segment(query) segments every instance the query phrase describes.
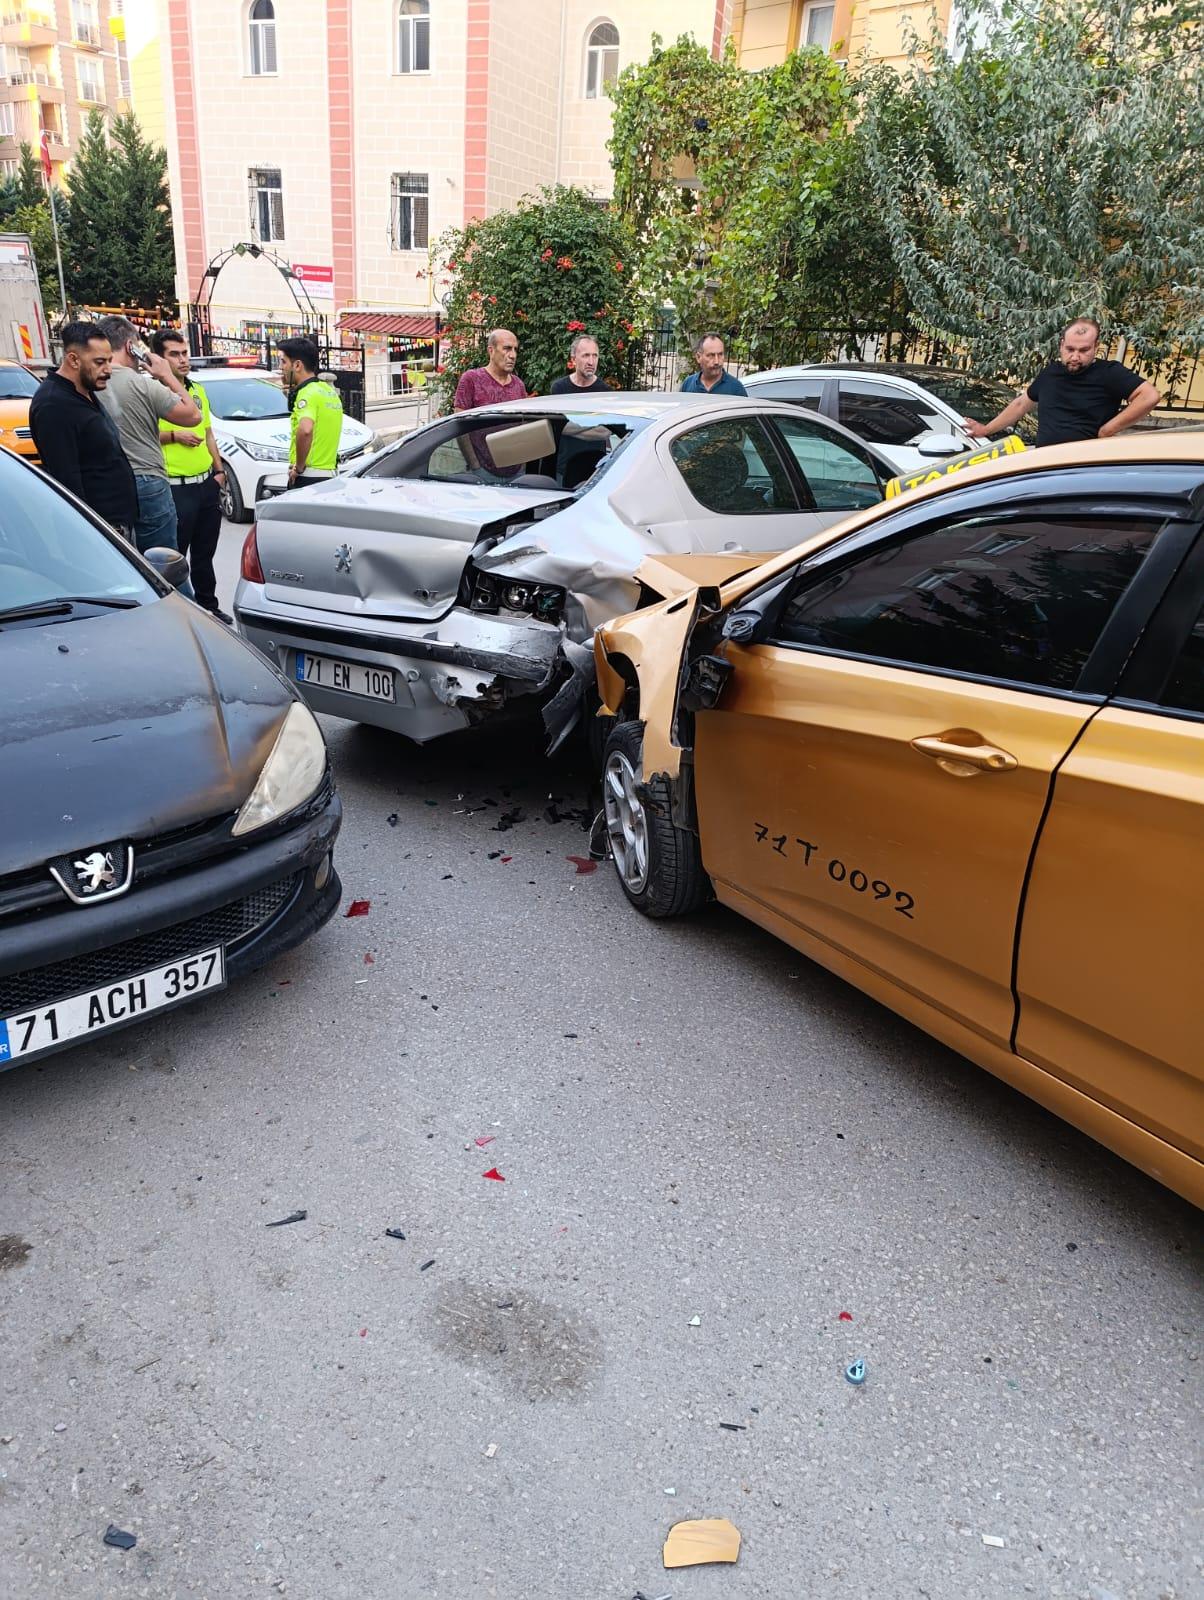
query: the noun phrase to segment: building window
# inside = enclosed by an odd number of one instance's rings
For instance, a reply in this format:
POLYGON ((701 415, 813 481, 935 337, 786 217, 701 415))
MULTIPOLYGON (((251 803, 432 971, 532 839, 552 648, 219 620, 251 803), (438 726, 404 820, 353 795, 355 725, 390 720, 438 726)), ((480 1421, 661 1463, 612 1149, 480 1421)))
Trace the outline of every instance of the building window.
POLYGON ((251 169, 249 173, 250 203, 250 221, 253 234, 260 242, 267 243, 283 240, 284 232, 281 172, 277 169, 251 169))
POLYGON ((100 62, 92 56, 77 55, 76 62, 79 96, 82 101, 95 104, 105 104, 104 82, 100 62))
POLYGON ((429 226, 429 175, 410 172, 393 174, 391 187, 390 243, 393 250, 424 250, 428 248, 429 226))
POLYGON ((803 7, 800 31, 800 46, 806 48, 817 48, 826 52, 831 49, 835 7, 831 0, 807 0, 803 7))
POLYGON ((81 43, 99 47, 101 40, 100 31, 95 4, 90 0, 72 0, 71 10, 73 38, 81 43))
POLYGON ((12 102, 0 103, 0 137, 15 137, 15 117, 14 106, 12 102))
POLYGON ((589 33, 586 54, 585 99, 603 98, 606 86, 614 82, 618 74, 619 48, 619 30, 608 20, 595 25, 589 33))
POLYGON ((0 162, 0 178, 7 179, 15 179, 19 172, 19 160, 11 158, 2 158, 0 162))
POLYGON ((428 72, 430 68, 430 0, 399 0, 397 15, 397 73, 404 74, 428 72))
POLYGON ((248 15, 250 75, 275 75, 277 71, 276 28, 273 0, 252 0, 248 15))

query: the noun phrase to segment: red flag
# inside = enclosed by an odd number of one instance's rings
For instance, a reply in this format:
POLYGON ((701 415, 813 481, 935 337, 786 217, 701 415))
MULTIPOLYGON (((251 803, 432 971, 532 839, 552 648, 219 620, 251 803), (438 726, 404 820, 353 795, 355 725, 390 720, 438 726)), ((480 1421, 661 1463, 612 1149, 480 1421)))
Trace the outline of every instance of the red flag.
POLYGON ((52 165, 49 144, 49 135, 47 129, 42 129, 40 144, 42 170, 45 182, 49 188, 52 180, 52 165))

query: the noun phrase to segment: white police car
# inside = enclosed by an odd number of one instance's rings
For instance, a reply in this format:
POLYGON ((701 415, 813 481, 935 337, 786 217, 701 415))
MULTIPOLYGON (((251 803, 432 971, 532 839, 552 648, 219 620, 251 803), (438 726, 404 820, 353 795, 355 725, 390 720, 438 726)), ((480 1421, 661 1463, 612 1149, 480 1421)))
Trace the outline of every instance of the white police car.
MULTIPOLYGON (((222 516, 233 522, 249 521, 266 479, 279 478, 286 469, 289 453, 289 411, 286 393, 265 369, 195 364, 189 378, 204 389, 210 404, 213 429, 227 477, 222 497, 222 516)), ((377 446, 372 429, 348 416, 344 418, 339 455, 340 466, 346 466, 377 446)))

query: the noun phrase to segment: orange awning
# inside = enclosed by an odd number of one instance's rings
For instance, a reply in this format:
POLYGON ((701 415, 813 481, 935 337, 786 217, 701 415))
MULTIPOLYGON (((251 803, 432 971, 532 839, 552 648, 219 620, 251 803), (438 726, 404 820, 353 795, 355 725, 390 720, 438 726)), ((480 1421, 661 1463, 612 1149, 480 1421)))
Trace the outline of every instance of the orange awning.
POLYGON ((436 333, 436 318, 429 314, 393 314, 358 312, 344 312, 339 319, 339 325, 344 332, 399 336, 433 339, 436 333))

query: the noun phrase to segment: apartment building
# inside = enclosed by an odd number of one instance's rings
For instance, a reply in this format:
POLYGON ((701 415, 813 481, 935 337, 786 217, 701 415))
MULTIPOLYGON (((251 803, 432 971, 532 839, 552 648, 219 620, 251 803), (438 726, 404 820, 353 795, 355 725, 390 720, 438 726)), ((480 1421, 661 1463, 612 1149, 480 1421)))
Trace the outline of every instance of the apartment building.
POLYGON ((794 49, 810 46, 829 51, 838 59, 855 61, 865 58, 902 68, 908 60, 907 39, 909 27, 925 38, 933 21, 947 34, 955 0, 733 0, 732 30, 741 64, 753 70, 779 63, 794 49))
MULTIPOLYGON (((367 332, 419 332, 438 309, 428 269, 431 250, 444 229, 509 206, 539 186, 563 180, 609 194, 611 109, 605 87, 627 64, 648 56, 654 31, 671 40, 687 32, 718 52, 728 33, 733 0, 464 0, 158 0, 162 74, 181 302, 194 302, 209 262, 238 244, 258 244, 291 269, 328 323, 367 332)), ((236 255, 212 282, 212 326, 235 328, 247 320, 290 322, 297 314, 288 281, 267 259, 236 255)))
POLYGON ((48 133, 52 166, 59 180, 92 110, 123 110, 130 104, 130 84, 124 45, 122 0, 35 0, 29 5, 0 0, 0 175, 15 174, 23 140, 38 150, 43 130, 48 133))

